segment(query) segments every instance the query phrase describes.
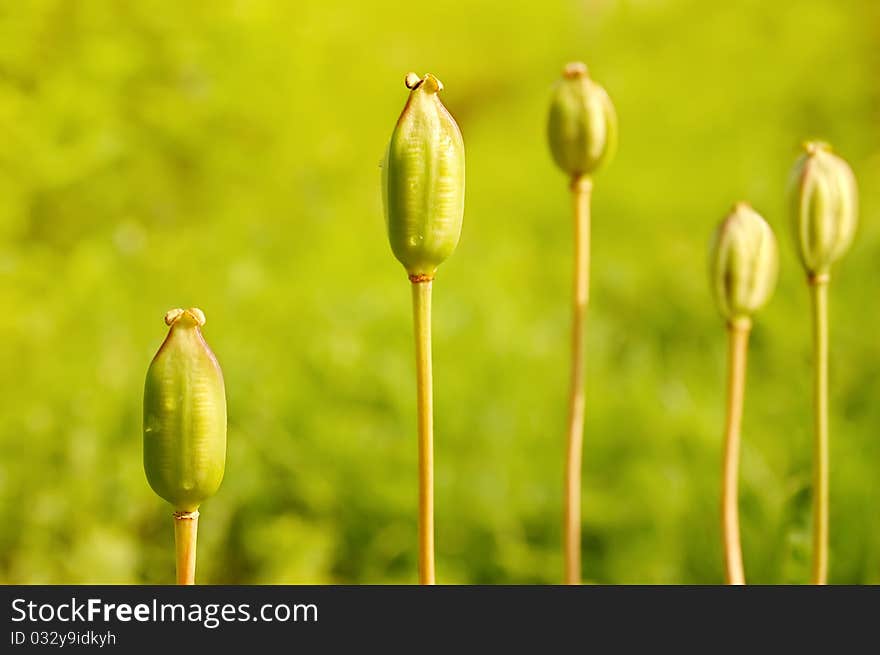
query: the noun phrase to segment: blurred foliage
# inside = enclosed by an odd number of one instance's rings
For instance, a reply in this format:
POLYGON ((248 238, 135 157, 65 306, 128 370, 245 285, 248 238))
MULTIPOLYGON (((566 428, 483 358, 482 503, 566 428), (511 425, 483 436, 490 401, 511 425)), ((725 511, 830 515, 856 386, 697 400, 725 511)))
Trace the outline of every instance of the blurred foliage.
POLYGON ((741 480, 743 539, 748 579, 765 583, 807 581, 810 555, 811 405, 809 297, 787 235, 783 196, 788 170, 804 137, 823 137, 851 162, 861 183, 861 234, 831 283, 832 375, 831 580, 838 583, 880 583, 880 402, 880 256, 880 8, 867 0, 759 1, 640 0, 514 3, 355 2, 38 0, 0 5, 0 518, 0 581, 10 583, 166 583, 174 580, 171 511, 146 485, 141 462, 142 377, 165 332, 161 317, 169 307, 199 305, 209 317, 205 332, 224 369, 229 399, 229 451, 225 483, 202 509, 198 579, 213 583, 415 582, 416 459, 414 378, 408 282, 385 239, 379 192, 379 158, 406 96, 406 71, 435 72, 445 82, 444 100, 463 128, 468 154, 468 195, 462 243, 435 282, 436 498, 438 579, 452 583, 542 583, 559 581, 571 256, 567 182, 552 165, 543 136, 549 88, 567 60, 584 59, 615 101, 621 124, 620 154, 596 183, 584 473, 584 571, 588 580, 606 583, 716 583, 722 581, 718 498, 726 337, 707 290, 705 254, 710 232, 734 200, 749 199, 779 232, 783 262, 778 293, 758 318, 750 352, 741 480))

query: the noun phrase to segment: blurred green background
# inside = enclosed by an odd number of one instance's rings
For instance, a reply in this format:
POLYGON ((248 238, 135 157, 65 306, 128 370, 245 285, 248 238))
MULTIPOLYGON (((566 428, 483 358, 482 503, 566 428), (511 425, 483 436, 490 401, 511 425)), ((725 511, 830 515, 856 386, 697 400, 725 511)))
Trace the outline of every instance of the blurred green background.
POLYGON ((205 333, 225 371, 229 405, 229 445, 225 484, 202 508, 198 579, 209 583, 407 583, 416 581, 416 459, 414 369, 408 282, 386 243, 380 200, 378 162, 406 96, 404 73, 433 71, 445 82, 444 101, 462 127, 469 159, 463 240, 435 282, 436 501, 438 580, 449 583, 551 583, 559 580, 571 258, 568 182, 552 165, 543 136, 549 90, 565 62, 583 58, 618 106, 621 136, 619 156, 596 181, 584 471, 584 576, 600 583, 720 583, 723 579, 718 518, 726 336, 708 291, 705 256, 709 235, 734 200, 749 199, 778 231, 783 266, 776 296, 757 320, 750 352, 741 477, 741 514, 747 578, 762 583, 807 582, 810 556, 811 405, 809 300, 787 233, 784 198, 787 174, 803 138, 823 137, 851 162, 861 184, 861 234, 832 281, 831 581, 838 583, 880 583, 880 302, 880 5, 866 0, 737 1, 659 0, 505 3, 268 1, 156 2, 38 0, 0 5, 0 556, 0 581, 7 583, 167 583, 173 581, 172 510, 149 489, 140 463, 143 374, 166 332, 161 316, 170 307, 199 305, 208 317, 205 333))

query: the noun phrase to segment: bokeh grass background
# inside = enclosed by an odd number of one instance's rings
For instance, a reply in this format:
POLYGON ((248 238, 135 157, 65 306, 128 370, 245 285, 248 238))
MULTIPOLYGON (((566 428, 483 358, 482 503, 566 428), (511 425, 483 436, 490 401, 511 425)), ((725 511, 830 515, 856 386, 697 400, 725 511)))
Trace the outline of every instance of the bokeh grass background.
POLYGON ((385 238, 379 190, 379 159, 406 96, 404 73, 433 71, 445 83, 444 100, 461 125, 469 158, 463 240, 435 282, 436 503, 438 579, 448 583, 551 583, 561 580, 561 525, 571 258, 568 182, 552 165, 543 134, 550 86, 568 60, 583 59, 617 104, 621 136, 619 156, 596 181, 584 471, 584 571, 586 580, 604 583, 721 583, 719 498, 726 337, 705 280, 710 232, 735 200, 748 199, 780 235, 782 266, 778 293, 757 320, 750 351, 741 476, 741 509, 746 575, 751 582, 796 583, 809 580, 812 447, 809 302, 804 278, 788 239, 784 195, 788 171, 805 137, 827 138, 852 164, 861 184, 861 233, 832 280, 831 582, 880 583, 880 192, 880 4, 866 0, 733 1, 621 0, 522 2, 354 2, 242 0, 156 2, 37 0, 0 5, 0 581, 7 583, 165 583, 173 581, 172 511, 146 484, 141 461, 141 404, 144 373, 166 330, 161 316, 170 307, 199 305, 209 318, 204 332, 226 372, 230 447, 221 492, 202 506, 198 579, 209 583, 406 583, 416 581, 416 461, 414 368, 408 283, 385 238))

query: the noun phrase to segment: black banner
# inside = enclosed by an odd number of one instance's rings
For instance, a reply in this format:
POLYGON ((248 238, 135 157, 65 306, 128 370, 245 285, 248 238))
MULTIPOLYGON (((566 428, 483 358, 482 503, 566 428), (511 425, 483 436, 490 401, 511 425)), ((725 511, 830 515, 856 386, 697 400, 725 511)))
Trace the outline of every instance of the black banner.
POLYGON ((0 652, 17 653, 87 650, 133 653, 165 648, 169 654, 189 649, 218 649, 218 653, 244 648, 260 652, 294 652, 304 647, 321 652, 337 648, 378 649, 416 653, 443 647, 468 652, 482 646, 551 652, 567 647, 600 652, 622 652, 634 648, 685 648, 707 653, 736 646, 760 652, 772 644, 789 649, 799 644, 841 652, 844 647, 876 646, 880 587, 545 587, 267 586, 263 587, 39 586, 0 586, 6 630, 0 639, 0 652))

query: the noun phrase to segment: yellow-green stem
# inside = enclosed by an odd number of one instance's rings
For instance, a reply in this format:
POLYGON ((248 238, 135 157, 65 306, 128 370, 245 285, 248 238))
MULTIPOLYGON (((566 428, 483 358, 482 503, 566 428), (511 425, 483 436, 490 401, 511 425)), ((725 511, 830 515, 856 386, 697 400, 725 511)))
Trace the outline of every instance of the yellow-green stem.
POLYGON ((571 185, 573 200, 575 250, 574 254, 573 305, 571 344, 571 369, 565 487, 564 536, 564 554, 565 564, 564 579, 566 584, 581 584, 581 476, 585 402, 584 395, 585 359, 584 336, 589 290, 590 233, 590 206, 592 183, 590 176, 580 176, 573 179, 571 185))
POLYGON ((829 440, 828 405, 828 275, 811 277, 810 284, 813 311, 815 376, 814 381, 815 440, 814 446, 813 523, 813 557, 812 578, 813 584, 822 585, 827 584, 828 568, 829 510, 829 440))
POLYGON ((433 477, 433 405, 432 382, 431 331, 431 303, 432 281, 428 279, 417 278, 412 280, 412 292, 416 361, 419 461, 419 517, 418 528, 419 550, 419 578, 421 584, 435 584, 434 544, 433 477))
POLYGON ((724 550, 726 584, 743 585, 745 581, 741 547, 738 510, 738 477, 741 430, 746 373, 747 347, 751 324, 749 319, 739 319, 729 323, 727 411, 724 442, 722 495, 722 527, 724 550))
POLYGON ((191 512, 174 512, 174 521, 176 559, 177 585, 191 585, 195 584, 197 532, 199 511, 191 512))

